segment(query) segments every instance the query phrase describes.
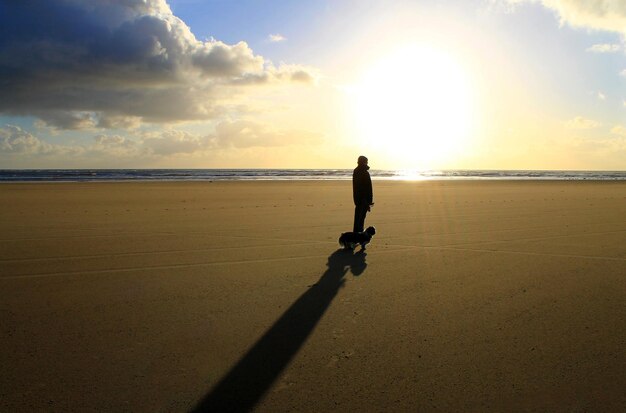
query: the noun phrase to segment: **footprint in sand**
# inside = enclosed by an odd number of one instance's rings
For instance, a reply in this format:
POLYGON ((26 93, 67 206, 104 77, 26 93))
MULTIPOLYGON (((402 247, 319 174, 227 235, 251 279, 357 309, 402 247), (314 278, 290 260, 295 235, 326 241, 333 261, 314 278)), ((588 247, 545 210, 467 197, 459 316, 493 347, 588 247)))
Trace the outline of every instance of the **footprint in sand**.
POLYGON ((339 353, 332 355, 329 361, 326 365, 326 367, 331 368, 335 368, 339 363, 349 359, 355 354, 354 351, 350 350, 344 350, 339 353))

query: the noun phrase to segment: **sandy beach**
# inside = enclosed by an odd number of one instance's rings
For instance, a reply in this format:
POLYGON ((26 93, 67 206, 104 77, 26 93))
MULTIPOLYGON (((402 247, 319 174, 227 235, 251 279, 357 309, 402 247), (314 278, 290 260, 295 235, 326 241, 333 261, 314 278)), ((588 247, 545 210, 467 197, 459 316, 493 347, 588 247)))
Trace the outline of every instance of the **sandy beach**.
POLYGON ((364 254, 338 251, 338 234, 351 230, 353 213, 350 181, 310 182, 82 183, 0 184, 0 367, 0 411, 245 411, 272 412, 465 411, 618 412, 626 409, 626 182, 476 181, 374 182, 375 205, 366 222, 378 232, 364 254))

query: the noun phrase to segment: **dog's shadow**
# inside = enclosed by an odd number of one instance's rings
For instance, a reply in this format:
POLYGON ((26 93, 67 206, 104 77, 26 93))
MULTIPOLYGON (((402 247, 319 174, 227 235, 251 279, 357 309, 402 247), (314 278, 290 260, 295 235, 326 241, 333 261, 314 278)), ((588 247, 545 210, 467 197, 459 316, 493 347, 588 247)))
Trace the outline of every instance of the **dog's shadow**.
POLYGON ((259 402, 310 335, 345 281, 344 277, 348 271, 357 276, 361 275, 367 267, 365 251, 354 252, 347 249, 339 249, 328 256, 327 269, 320 279, 303 293, 247 352, 233 368, 227 373, 192 411, 197 412, 248 412, 259 402))
POLYGON ((367 266, 366 260, 367 252, 362 248, 357 251, 346 249, 341 249, 330 255, 328 261, 329 270, 332 266, 336 266, 339 268, 344 268, 350 271, 355 276, 361 275, 365 270, 367 266))
POLYGON ((350 263, 350 270, 354 276, 358 276, 362 274, 365 270, 367 266, 366 259, 367 253, 362 249, 352 255, 350 263))

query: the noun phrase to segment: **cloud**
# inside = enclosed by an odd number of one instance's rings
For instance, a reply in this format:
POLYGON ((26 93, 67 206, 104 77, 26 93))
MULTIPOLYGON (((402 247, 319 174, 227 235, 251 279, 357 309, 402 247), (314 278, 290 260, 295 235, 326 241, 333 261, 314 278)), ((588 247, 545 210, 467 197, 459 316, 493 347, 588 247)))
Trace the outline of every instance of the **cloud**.
POLYGON ((595 44, 587 49, 588 52, 599 53, 615 53, 621 50, 621 45, 617 44, 595 44))
POLYGON ((76 155, 83 152, 83 148, 49 144, 28 132, 22 129, 19 126, 7 125, 4 127, 0 128, 0 154, 21 155, 76 155))
POLYGON ((291 81, 307 83, 314 82, 317 78, 313 75, 311 70, 303 70, 299 68, 294 68, 289 75, 291 81))
POLYGON ((229 147, 240 148, 286 146, 294 144, 313 144, 318 143, 323 139, 321 135, 309 132, 294 130, 277 130, 267 125, 249 121, 240 120, 238 121, 226 121, 219 123, 216 127, 216 132, 210 139, 213 145, 219 147, 229 147))
POLYGON ((126 137, 118 135, 109 135, 102 134, 95 136, 93 145, 86 148, 87 151, 96 152, 120 158, 137 156, 146 154, 142 147, 141 148, 137 142, 126 137))
POLYGON ((297 65, 275 65, 256 54, 244 41, 230 45, 215 39, 204 41, 198 40, 183 21, 174 15, 165 0, 48 0, 41 2, 19 1, 3 2, 0 24, 0 113, 11 115, 37 116, 50 126, 60 129, 79 129, 121 127, 135 127, 141 122, 171 122, 216 119, 228 113, 247 87, 270 84, 285 84, 312 80, 316 77, 312 69, 297 65))
POLYGON ((268 37, 269 41, 272 42, 282 42, 287 40, 287 38, 280 34, 270 34, 268 37))
POLYGON ((515 4, 527 2, 540 3, 556 12, 559 16, 561 24, 568 24, 575 27, 583 27, 592 29, 622 33, 626 33, 626 2, 622 0, 517 0, 508 0, 509 3, 515 4))
POLYGON ((569 129, 591 129, 600 127, 602 125, 598 122, 590 119, 587 119, 579 116, 565 122, 565 127, 569 129))
POLYGON ((218 150, 227 150, 236 151, 240 149, 256 148, 281 147, 293 145, 308 145, 320 143, 322 139, 321 134, 299 130, 283 130, 277 129, 267 124, 245 120, 221 121, 215 127, 215 132, 205 135, 200 135, 174 129, 161 132, 143 133, 140 140, 141 150, 146 154, 161 156, 170 156, 184 154, 207 153, 218 150))
POLYGON ((5 127, 0 129, 0 152, 5 153, 10 153, 21 154, 27 153, 31 154, 38 153, 44 153, 51 152, 52 146, 40 140, 31 134, 21 129, 19 126, 8 125, 5 127))
POLYGON ((209 138, 195 135, 183 131, 173 130, 169 130, 164 132, 160 133, 155 136, 150 136, 144 139, 142 144, 150 153, 161 156, 168 156, 180 154, 188 154, 206 150, 209 148, 209 138))
POLYGON ((601 92, 597 92, 597 96, 599 100, 604 100, 602 101, 606 100, 606 96, 605 94, 601 92))
POLYGON ((621 71, 620 74, 621 76, 626 77, 626 69, 625 69, 621 71))
POLYGON ((618 136, 625 138, 626 138, 626 127, 619 125, 617 125, 611 129, 611 133, 618 136))
POLYGON ((93 112, 75 111, 71 112, 58 110, 41 111, 37 118, 43 121, 45 125, 49 126, 55 129, 73 130, 84 129, 90 129, 95 128, 98 123, 99 123, 97 117, 93 112))
POLYGON ((235 161, 245 159, 244 163, 257 161, 260 153, 278 153, 291 154, 295 151, 309 152, 313 146, 322 142, 323 135, 301 130, 278 129, 269 124, 241 120, 220 122, 213 131, 207 134, 201 134, 175 129, 149 131, 135 130, 124 133, 97 133, 77 144, 61 145, 50 142, 17 126, 6 125, 0 128, 0 164, 7 168, 19 167, 40 168, 105 168, 118 167, 127 168, 150 167, 203 167, 227 159, 235 161))
POLYGON ((97 126, 101 128, 114 129, 134 129, 138 128, 141 124, 141 118, 134 116, 106 116, 103 115, 99 116, 97 126))
POLYGON ((623 165, 623 157, 626 153, 626 137, 619 136, 617 137, 595 138, 596 139, 586 138, 580 138, 574 139, 571 143, 572 147, 582 153, 585 157, 597 159, 604 168, 610 168, 621 169, 621 165, 623 165))

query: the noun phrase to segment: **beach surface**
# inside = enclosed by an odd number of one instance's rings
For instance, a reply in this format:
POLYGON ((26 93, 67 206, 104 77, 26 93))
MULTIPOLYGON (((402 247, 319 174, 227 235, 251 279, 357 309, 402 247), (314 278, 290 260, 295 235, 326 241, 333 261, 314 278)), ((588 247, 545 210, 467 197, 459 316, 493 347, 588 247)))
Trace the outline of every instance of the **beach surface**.
POLYGON ((375 204, 365 223, 378 231, 365 252, 338 251, 337 236, 352 229, 353 209, 350 181, 292 182, 176 182, 0 184, 0 411, 257 411, 261 412, 412 411, 538 411, 545 412, 626 411, 626 182, 504 181, 374 181, 375 204))

